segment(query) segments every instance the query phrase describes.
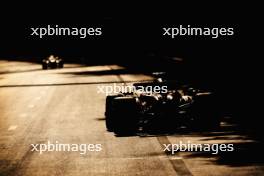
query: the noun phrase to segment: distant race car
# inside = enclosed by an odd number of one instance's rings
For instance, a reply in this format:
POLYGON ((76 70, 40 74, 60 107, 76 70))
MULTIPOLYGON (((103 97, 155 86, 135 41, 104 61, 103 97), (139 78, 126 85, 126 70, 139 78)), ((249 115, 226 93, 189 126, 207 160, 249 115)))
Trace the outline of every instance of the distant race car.
POLYGON ((116 135, 129 134, 134 134, 138 132, 148 132, 160 130, 162 128, 172 129, 183 128, 197 128, 202 130, 216 128, 219 126, 220 122, 219 116, 213 92, 205 91, 186 86, 179 86, 174 82, 157 80, 159 81, 138 83, 134 83, 135 90, 131 92, 121 92, 117 94, 109 95, 106 98, 106 107, 105 111, 106 127, 108 131, 113 131, 116 135), (145 91, 147 87, 152 87, 155 86, 166 86, 168 91, 160 93, 145 91))
POLYGON ((51 55, 47 58, 42 60, 42 67, 43 69, 54 68, 63 68, 64 63, 62 59, 58 57, 56 57, 52 55, 51 55))

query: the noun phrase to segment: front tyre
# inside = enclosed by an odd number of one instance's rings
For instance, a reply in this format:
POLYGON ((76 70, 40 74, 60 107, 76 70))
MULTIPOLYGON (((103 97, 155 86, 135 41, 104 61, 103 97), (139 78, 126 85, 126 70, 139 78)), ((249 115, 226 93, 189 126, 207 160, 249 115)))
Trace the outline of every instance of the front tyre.
POLYGON ((191 109, 191 115, 193 118, 192 122, 191 123, 192 128, 202 130, 215 130, 219 128, 220 124, 220 117, 219 110, 218 110, 215 97, 212 95, 201 95, 203 96, 199 96, 195 97, 195 101, 192 106, 191 109))

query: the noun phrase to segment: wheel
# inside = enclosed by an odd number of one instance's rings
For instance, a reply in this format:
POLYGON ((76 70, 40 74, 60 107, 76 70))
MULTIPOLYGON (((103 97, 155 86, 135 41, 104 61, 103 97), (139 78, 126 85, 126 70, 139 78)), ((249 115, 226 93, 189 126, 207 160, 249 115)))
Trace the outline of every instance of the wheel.
POLYGON ((42 64, 42 69, 45 70, 48 68, 47 64, 42 63, 44 64, 42 64))
POLYGON ((120 97, 123 95, 121 94, 117 94, 113 95, 109 95, 106 97, 105 110, 106 129, 109 131, 113 131, 113 122, 112 124, 113 116, 113 109, 112 102, 114 98, 120 97))
POLYGON ((128 135, 133 134, 137 131, 138 127, 139 118, 137 102, 136 103, 136 98, 132 97, 116 97, 118 98, 113 99, 113 112, 112 110, 113 116, 115 118, 112 119, 113 129, 114 133, 118 135, 128 135))
POLYGON ((217 129, 220 125, 220 117, 217 105, 215 102, 216 100, 214 96, 212 95, 204 95, 196 97, 195 96, 195 101, 191 108, 191 114, 192 120, 190 123, 192 128, 202 130, 212 130, 217 129))
POLYGON ((63 68, 63 62, 58 63, 58 67, 57 65, 58 68, 63 68))

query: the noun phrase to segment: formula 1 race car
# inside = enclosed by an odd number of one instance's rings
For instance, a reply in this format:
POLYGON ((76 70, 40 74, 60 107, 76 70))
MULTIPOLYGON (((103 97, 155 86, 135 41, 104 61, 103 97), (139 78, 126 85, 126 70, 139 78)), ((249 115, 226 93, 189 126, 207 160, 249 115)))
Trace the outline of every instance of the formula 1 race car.
POLYGON ((178 128, 187 128, 203 130, 206 129, 214 129, 218 127, 220 123, 219 116, 215 102, 215 98, 213 93, 209 91, 204 91, 187 86, 179 86, 174 82, 165 81, 161 82, 152 81, 152 82, 134 83, 132 86, 136 88, 131 92, 121 92, 117 94, 109 95, 106 98, 106 108, 105 113, 107 131, 112 131, 117 135, 141 133, 163 130, 164 127, 168 130, 174 130, 178 128), (167 91, 158 92, 152 91, 146 91, 148 87, 156 87, 167 86, 167 91))
POLYGON ((52 55, 51 55, 47 58, 42 60, 42 69, 55 68, 63 68, 63 65, 64 63, 62 59, 58 57, 56 57, 52 55))

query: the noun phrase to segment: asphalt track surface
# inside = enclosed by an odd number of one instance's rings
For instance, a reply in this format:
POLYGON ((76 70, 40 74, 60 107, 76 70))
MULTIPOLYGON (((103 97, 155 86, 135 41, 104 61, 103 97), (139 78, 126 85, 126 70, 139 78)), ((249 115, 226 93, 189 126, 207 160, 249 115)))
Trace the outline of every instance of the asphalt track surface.
POLYGON ((173 154, 164 151, 164 144, 176 144, 180 141, 201 144, 206 143, 215 144, 235 144, 235 152, 241 148, 242 144, 251 144, 252 140, 242 134, 234 132, 232 125, 221 122, 221 131, 209 132, 181 132, 173 134, 151 135, 141 135, 122 137, 116 136, 112 133, 106 131, 104 117, 105 95, 98 92, 98 86, 108 86, 117 83, 139 81, 152 78, 142 74, 111 74, 111 70, 123 69, 116 65, 98 66, 85 66, 77 64, 65 64, 65 68, 59 69, 42 70, 40 65, 36 63, 0 60, 0 175, 25 176, 63 175, 82 176, 86 175, 93 176, 108 175, 119 176, 149 176, 188 176, 192 175, 197 176, 233 176, 264 175, 263 163, 252 160, 256 157, 244 156, 227 152, 216 155, 210 153, 190 152, 177 152, 173 154), (46 144, 49 142, 67 144, 100 144, 102 151, 88 151, 84 154, 80 154, 80 151, 46 151, 41 154, 33 149, 32 144, 46 144))

